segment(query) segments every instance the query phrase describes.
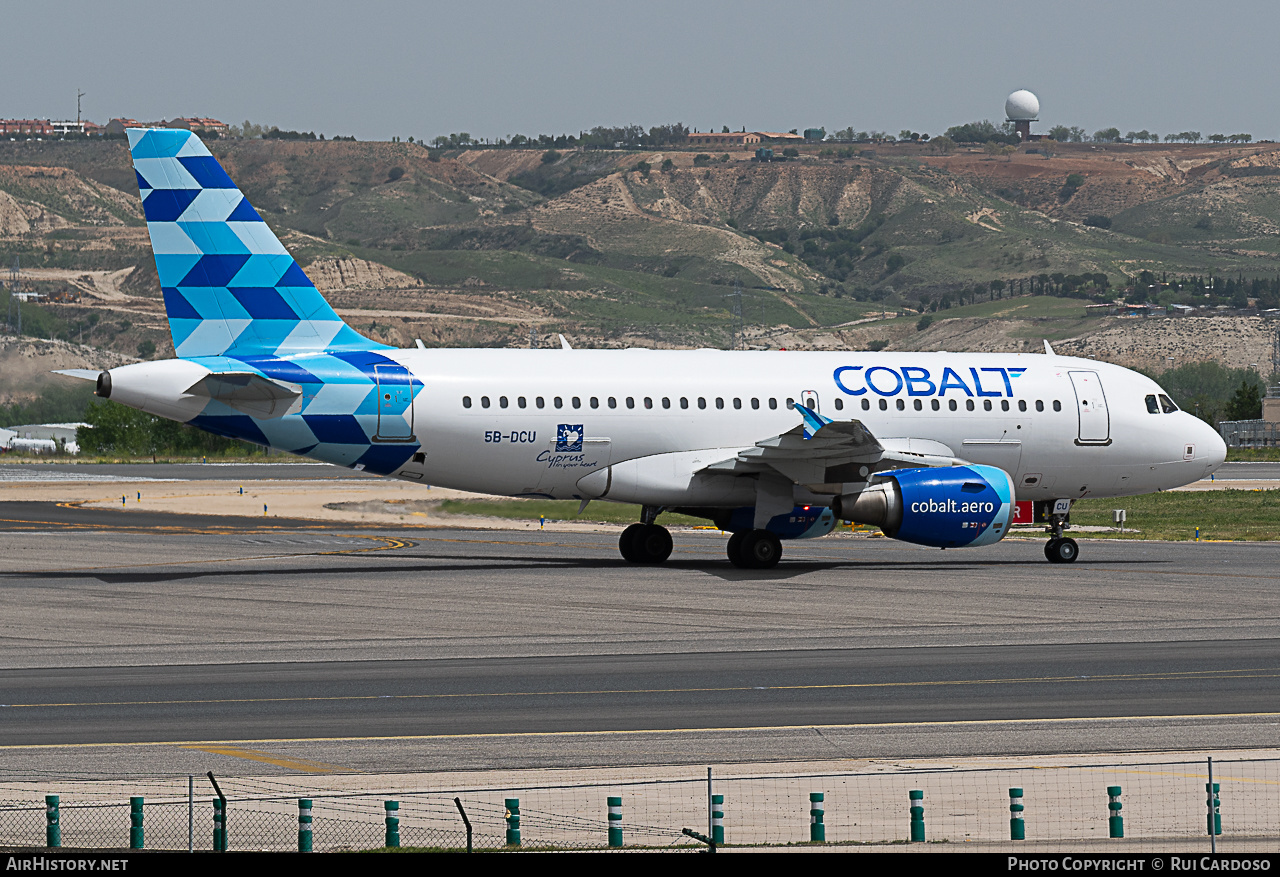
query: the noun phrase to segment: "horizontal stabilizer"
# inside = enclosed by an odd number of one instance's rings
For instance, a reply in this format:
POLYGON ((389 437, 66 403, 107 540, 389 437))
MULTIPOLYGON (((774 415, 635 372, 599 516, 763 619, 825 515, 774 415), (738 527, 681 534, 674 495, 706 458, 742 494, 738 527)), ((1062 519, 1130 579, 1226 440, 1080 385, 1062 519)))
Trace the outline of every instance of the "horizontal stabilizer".
POLYGON ((220 402, 237 411, 261 419, 273 419, 281 417, 301 403, 302 388, 298 385, 270 379, 253 373, 214 373, 206 376, 186 390, 187 394, 207 397, 220 402))

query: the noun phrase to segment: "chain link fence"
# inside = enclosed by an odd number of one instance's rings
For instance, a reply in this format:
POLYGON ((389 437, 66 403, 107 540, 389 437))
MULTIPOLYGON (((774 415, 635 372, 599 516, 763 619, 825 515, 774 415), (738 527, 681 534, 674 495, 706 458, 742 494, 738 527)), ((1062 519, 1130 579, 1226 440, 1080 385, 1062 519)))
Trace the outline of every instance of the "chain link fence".
MULTIPOLYGON (((389 814, 397 818, 399 846, 443 850, 467 850, 468 834, 459 805, 470 823, 473 850, 611 849, 609 827, 620 828, 623 848, 694 850, 704 845, 681 831, 686 828, 729 845, 778 846, 808 843, 884 845, 918 840, 987 849, 1089 848, 1127 850, 1209 849, 1208 763, 1205 759, 953 769, 903 769, 895 765, 857 772, 739 774, 733 767, 717 768, 715 775, 476 788, 426 788, 404 780, 375 792, 378 776, 319 776, 219 778, 225 797, 228 850, 299 850, 299 798, 311 800, 310 843, 315 851, 368 850, 386 846, 389 814), (609 798, 621 801, 621 820, 608 822, 609 798), (718 826, 712 824, 712 810, 724 814, 718 826), (1025 840, 1012 840, 1020 827, 1025 840)), ((206 779, 185 777, 111 782, 67 779, 42 783, 0 781, 0 847, 44 847, 47 841, 46 794, 58 794, 57 822, 63 848, 124 849, 130 845, 130 796, 143 795, 143 839, 147 849, 213 849, 215 808, 206 779)), ((1280 758, 1213 759, 1212 766, 1220 803, 1218 851, 1246 851, 1280 839, 1280 758)))

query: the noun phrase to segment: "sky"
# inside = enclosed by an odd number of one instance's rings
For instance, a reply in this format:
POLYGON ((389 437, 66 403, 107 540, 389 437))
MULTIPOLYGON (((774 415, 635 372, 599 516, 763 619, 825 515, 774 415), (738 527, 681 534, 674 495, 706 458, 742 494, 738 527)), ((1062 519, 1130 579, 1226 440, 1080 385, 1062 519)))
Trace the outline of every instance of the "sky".
POLYGON ((5 49, 0 54, 0 118, 75 118, 77 90, 85 92, 82 116, 101 124, 120 115, 144 121, 198 115, 371 140, 466 132, 477 138, 573 133, 599 125, 682 123, 696 130, 785 130, 813 127, 940 133, 952 125, 983 119, 1002 122, 1004 99, 1013 89, 1028 88, 1041 99, 1039 133, 1054 125, 1156 132, 1249 133, 1256 139, 1280 139, 1280 112, 1273 59, 1280 9, 1275 0, 1015 2, 999 0, 863 2, 824 0, 645 0, 641 2, 558 0, 287 2, 260 0, 193 4, 136 0, 105 3, 48 1, 5 5, 5 49))

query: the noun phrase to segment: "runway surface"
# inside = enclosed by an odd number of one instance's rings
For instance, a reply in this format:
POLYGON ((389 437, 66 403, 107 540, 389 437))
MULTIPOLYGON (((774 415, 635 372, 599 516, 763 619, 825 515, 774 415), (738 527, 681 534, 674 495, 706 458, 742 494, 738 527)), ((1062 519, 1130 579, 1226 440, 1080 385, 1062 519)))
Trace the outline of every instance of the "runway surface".
POLYGON ((676 531, 673 559, 664 567, 628 567, 617 557, 616 534, 363 528, 294 521, 120 513, 39 503, 1 503, 0 508, 0 662, 0 746, 32 770, 193 770, 219 758, 263 770, 336 769, 389 770, 853 757, 1275 746, 1280 711, 1280 544, 1083 542, 1079 563, 1047 565, 1037 541, 1014 539, 977 551, 929 551, 881 539, 835 537, 787 545, 783 564, 768 572, 737 571, 723 559, 724 537, 713 531, 676 531))

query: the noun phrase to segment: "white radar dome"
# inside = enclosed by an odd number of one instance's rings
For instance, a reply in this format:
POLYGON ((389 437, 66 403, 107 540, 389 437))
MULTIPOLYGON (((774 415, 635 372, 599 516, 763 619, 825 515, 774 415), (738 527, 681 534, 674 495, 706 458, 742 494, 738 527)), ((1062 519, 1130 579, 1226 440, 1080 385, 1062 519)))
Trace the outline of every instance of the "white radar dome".
POLYGON ((1008 96, 1005 106, 1006 117, 1013 121, 1030 121, 1038 119, 1040 105, 1038 99, 1032 92, 1025 90, 1018 90, 1008 96))

